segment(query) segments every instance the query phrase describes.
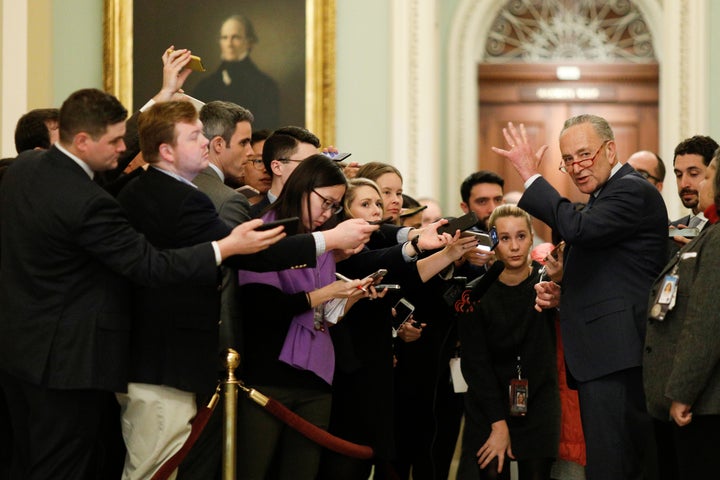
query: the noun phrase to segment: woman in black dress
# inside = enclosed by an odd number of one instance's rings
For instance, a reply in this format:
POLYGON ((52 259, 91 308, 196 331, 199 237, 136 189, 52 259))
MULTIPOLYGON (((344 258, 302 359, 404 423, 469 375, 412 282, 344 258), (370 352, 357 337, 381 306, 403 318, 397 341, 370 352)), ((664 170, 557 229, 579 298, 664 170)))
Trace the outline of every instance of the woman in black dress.
POLYGON ((533 241, 530 216, 516 205, 502 205, 495 210, 489 220, 489 226, 497 229, 499 241, 496 251, 497 258, 505 263, 506 268, 470 314, 460 319, 460 336, 462 348, 462 371, 468 385, 468 392, 465 398, 466 420, 458 479, 510 479, 509 459, 517 459, 520 479, 549 479, 551 466, 558 449, 560 411, 552 312, 535 310, 535 285, 540 279, 540 266, 530 260, 529 254, 533 241))

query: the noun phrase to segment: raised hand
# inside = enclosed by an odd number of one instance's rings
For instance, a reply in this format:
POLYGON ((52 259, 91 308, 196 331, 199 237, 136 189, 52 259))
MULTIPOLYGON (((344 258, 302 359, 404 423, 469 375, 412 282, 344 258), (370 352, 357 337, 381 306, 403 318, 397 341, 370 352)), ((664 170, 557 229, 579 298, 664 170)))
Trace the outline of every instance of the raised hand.
POLYGON ((163 83, 160 91, 153 97, 156 102, 160 102, 184 99, 182 87, 185 81, 192 71, 188 68, 185 68, 190 61, 191 51, 186 49, 175 50, 174 46, 170 46, 164 53, 162 57, 163 65, 163 83))
POLYGON ((528 179, 539 172, 539 166, 545 153, 548 149, 548 145, 543 145, 534 153, 528 140, 524 124, 520 124, 519 129, 514 126, 512 122, 508 122, 508 127, 503 128, 503 134, 510 148, 506 150, 493 146, 492 151, 507 158, 518 172, 524 181, 528 179))

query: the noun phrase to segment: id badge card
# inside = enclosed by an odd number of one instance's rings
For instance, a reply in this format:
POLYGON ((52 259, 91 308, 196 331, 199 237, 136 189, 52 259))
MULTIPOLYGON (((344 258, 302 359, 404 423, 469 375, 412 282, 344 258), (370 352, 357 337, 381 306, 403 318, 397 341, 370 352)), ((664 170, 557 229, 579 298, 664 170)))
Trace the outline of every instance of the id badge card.
POLYGON ((527 404, 529 391, 528 386, 528 380, 525 378, 514 378, 510 380, 509 387, 509 396, 510 416, 524 416, 527 414, 528 408, 527 404))
POLYGON ((668 311, 669 311, 674 307, 677 295, 678 283, 678 276, 673 274, 669 274, 664 277, 661 289, 658 292, 650 312, 650 317, 659 321, 663 321, 668 311))

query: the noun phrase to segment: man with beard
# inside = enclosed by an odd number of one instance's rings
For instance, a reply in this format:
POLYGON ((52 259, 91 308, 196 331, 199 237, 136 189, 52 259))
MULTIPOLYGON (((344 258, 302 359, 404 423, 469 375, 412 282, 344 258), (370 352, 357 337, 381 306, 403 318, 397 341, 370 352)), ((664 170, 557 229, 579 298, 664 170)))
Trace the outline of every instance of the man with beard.
MULTIPOLYGON (((470 174, 462 183, 460 189, 462 199, 460 206, 464 214, 474 212, 477 216, 479 221, 475 228, 480 231, 488 231, 487 222, 495 207, 504 203, 503 197, 504 179, 495 172, 484 170, 470 174)), ((464 256, 460 262, 456 262, 456 268, 466 264, 470 270, 475 270, 476 274, 470 274, 473 278, 484 271, 485 266, 494 256, 494 252, 486 252, 477 249, 473 249, 464 256), (478 267, 483 267, 481 271, 477 271, 478 267)), ((469 273, 462 268, 459 274, 465 275, 469 273)))
POLYGON ((671 222, 670 226, 679 228, 686 227, 696 227, 702 230, 707 221, 698 205, 699 200, 698 195, 699 184, 705 177, 705 169, 712 159, 715 151, 718 147, 718 143, 708 136, 697 135, 682 141, 675 149, 673 165, 680 199, 685 207, 691 209, 691 214, 671 222))

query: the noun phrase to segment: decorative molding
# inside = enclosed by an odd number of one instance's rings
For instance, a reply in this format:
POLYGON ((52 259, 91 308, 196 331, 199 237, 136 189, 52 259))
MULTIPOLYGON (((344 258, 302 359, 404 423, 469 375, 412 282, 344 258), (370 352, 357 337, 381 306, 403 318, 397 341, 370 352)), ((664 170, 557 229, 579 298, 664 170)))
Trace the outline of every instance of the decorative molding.
POLYGON ((488 34, 483 63, 506 63, 511 62, 536 63, 570 61, 586 61, 610 63, 619 62, 646 63, 655 62, 652 36, 640 11, 633 2, 626 0, 610 2, 603 0, 572 2, 557 0, 514 0, 507 3, 496 17, 488 34))
POLYGON ((689 113, 689 92, 688 77, 689 73, 688 68, 689 60, 688 56, 689 52, 688 43, 688 0, 681 0, 679 30, 679 60, 680 64, 679 69, 680 76, 679 81, 679 126, 680 140, 689 137, 688 133, 689 113))
POLYGON ((402 171, 404 179, 404 190, 415 196, 437 196, 439 189, 439 166, 437 161, 439 149, 439 133, 438 66, 436 0, 398 0, 390 2, 392 31, 390 117, 391 158, 387 160, 402 171))

